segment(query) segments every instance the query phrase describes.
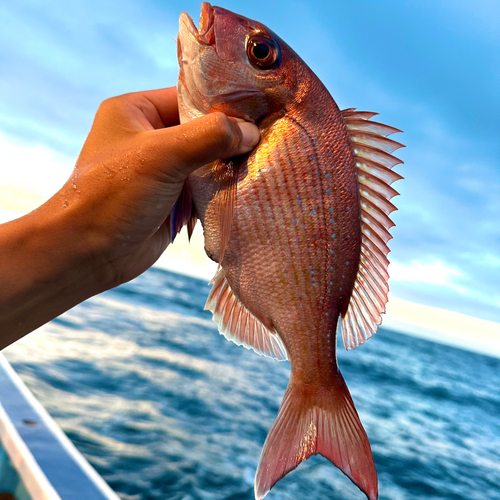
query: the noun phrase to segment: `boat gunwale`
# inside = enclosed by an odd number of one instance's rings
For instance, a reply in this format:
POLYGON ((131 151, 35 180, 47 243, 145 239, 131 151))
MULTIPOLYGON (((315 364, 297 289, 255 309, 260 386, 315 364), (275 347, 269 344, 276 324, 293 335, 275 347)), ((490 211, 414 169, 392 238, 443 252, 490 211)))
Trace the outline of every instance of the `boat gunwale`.
MULTIPOLYGON (((51 475, 62 476, 61 465, 67 464, 73 475, 76 467, 83 474, 79 479, 84 482, 88 481, 87 486, 95 489, 91 499, 120 500, 116 494, 82 455, 24 383, 2 353, 0 353, 0 389, 3 383, 10 382, 9 402, 0 400, 0 441, 32 500, 88 500, 88 491, 73 491, 69 494, 58 492, 49 479, 51 475), (21 416, 26 412, 36 416, 36 426, 27 428, 21 416), (52 465, 48 457, 56 452, 60 458, 52 465), (64 462, 60 459, 63 452, 66 456, 64 462), (32 453, 32 446, 36 447, 37 451, 32 453), (37 457, 43 459, 41 465, 37 457), (39 449, 42 442, 44 449, 39 449)), ((75 478, 71 476, 68 469, 68 482, 74 482, 75 478)))

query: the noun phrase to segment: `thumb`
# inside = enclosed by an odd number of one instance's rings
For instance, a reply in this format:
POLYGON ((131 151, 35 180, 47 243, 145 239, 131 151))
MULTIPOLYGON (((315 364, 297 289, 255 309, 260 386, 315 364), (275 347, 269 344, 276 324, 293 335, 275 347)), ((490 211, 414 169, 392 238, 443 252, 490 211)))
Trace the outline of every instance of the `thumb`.
POLYGON ((169 168, 168 175, 175 180, 183 180, 191 173, 198 168, 219 159, 224 159, 248 153, 259 143, 260 135, 258 128, 254 124, 235 118, 230 118, 220 112, 215 112, 174 127, 160 129, 150 132, 157 136, 155 142, 157 146, 161 144, 161 152, 168 161, 164 166, 169 168))

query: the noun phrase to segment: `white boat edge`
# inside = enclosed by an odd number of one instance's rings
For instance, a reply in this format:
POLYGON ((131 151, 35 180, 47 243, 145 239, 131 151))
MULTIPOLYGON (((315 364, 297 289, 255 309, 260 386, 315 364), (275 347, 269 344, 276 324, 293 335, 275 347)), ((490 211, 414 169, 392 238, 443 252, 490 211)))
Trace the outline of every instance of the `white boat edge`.
POLYGON ((0 402, 0 439, 5 450, 12 464, 18 473, 24 485, 32 500, 61 500, 61 498, 52 486, 34 458, 32 454, 18 433, 9 417, 0 402))
MULTIPOLYGON (((67 455, 64 460, 72 461, 80 470, 83 475, 82 481, 88 480, 96 490, 93 497, 108 500, 120 500, 116 494, 76 448, 62 430, 26 386, 1 352, 0 355, 0 371, 3 371, 17 391, 17 403, 29 405, 38 418, 37 424, 49 437, 53 437, 60 447, 59 453, 63 452, 67 455)), ((50 459, 42 468, 30 449, 29 442, 22 437, 0 398, 0 441, 22 481, 32 500, 65 500, 65 496, 60 494, 49 481, 50 471, 43 470, 50 466, 50 459)), ((60 469, 61 463, 61 456, 54 466, 60 469)), ((79 497, 77 492, 70 497, 85 499, 84 495, 79 497)), ((69 481, 74 481, 75 477, 68 477, 69 481)))

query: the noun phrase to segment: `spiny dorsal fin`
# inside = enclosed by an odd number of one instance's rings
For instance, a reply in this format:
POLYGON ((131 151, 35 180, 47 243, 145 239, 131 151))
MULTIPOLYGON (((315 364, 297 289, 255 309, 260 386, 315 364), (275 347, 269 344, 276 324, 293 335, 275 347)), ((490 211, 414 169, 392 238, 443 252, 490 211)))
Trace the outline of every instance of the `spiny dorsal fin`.
POLYGON ((380 123, 369 121, 377 113, 357 111, 353 107, 342 112, 355 152, 361 199, 361 219, 362 241, 361 258, 349 306, 341 321, 342 336, 346 349, 352 349, 363 343, 375 333, 382 320, 381 314, 385 312, 389 288, 387 283, 389 276, 387 270, 389 262, 387 258, 389 251, 387 243, 392 237, 388 231, 394 225, 388 215, 397 208, 389 200, 398 194, 389 184, 403 178, 391 170, 394 166, 403 162, 390 154, 395 150, 405 146, 385 137, 401 130, 380 123))
POLYGON ((253 350, 259 354, 275 358, 280 361, 288 359, 287 352, 278 334, 268 329, 251 313, 241 303, 235 296, 226 279, 223 270, 219 270, 211 282, 213 285, 208 297, 205 307, 213 313, 213 320, 217 323, 220 333, 230 340, 237 344, 253 350))

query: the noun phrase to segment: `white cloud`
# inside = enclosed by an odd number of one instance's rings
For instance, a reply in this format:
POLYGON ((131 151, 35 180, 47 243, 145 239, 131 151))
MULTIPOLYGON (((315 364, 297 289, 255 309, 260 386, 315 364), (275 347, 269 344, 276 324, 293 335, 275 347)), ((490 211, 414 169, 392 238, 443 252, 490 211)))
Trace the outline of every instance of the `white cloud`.
POLYGON ((455 346, 481 353, 500 357, 500 323, 487 321, 470 316, 437 308, 409 302, 395 298, 391 298, 387 306, 387 316, 383 323, 384 327, 437 342, 455 346))
POLYGON ((35 146, 15 140, 0 132, 0 163, 2 167, 0 175, 0 221, 5 221, 24 214, 34 209, 46 200, 60 188, 70 175, 74 160, 47 147, 39 145, 35 146))
POLYGON ((467 293, 464 288, 454 283, 454 279, 463 277, 464 275, 461 271, 446 264, 439 260, 425 262, 414 260, 408 264, 404 264, 396 262, 390 264, 390 271, 391 281, 401 281, 406 283, 410 282, 417 283, 426 283, 430 285, 439 285, 449 287, 461 293, 467 293))

